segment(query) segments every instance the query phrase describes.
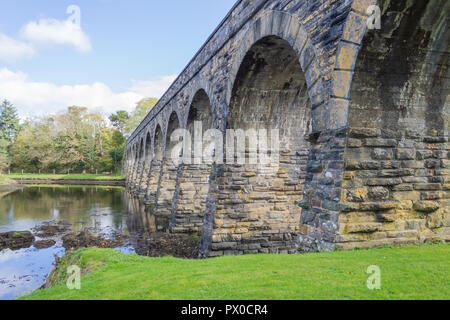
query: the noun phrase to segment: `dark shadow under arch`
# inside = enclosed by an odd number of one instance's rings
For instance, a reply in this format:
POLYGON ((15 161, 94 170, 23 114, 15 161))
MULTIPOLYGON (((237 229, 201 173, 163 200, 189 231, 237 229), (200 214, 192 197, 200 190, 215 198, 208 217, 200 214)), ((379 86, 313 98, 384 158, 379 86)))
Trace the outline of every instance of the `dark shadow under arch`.
POLYGON ((165 145, 164 154, 156 199, 155 215, 160 221, 164 220, 165 229, 169 228, 169 224, 171 213, 172 203, 176 186, 178 169, 180 158, 180 152, 177 147, 180 145, 180 139, 175 139, 176 130, 181 128, 181 123, 177 113, 174 110, 169 117, 168 121, 165 145))
POLYGON ((445 201, 437 190, 444 190, 447 178, 443 165, 448 151, 447 145, 449 124, 450 66, 450 2, 445 0, 383 1, 377 1, 382 11, 381 30, 369 30, 364 39, 356 63, 350 94, 351 98, 349 122, 350 133, 346 154, 348 176, 354 177, 344 183, 343 201, 356 208, 367 206, 381 209, 341 215, 339 220, 341 239, 346 242, 340 246, 350 249, 364 242, 390 243, 394 240, 401 244, 406 233, 410 241, 423 241, 441 234, 441 230, 450 227, 445 201), (437 209, 425 216, 415 209, 431 198, 437 209), (396 204, 396 210, 388 211, 382 209, 385 202, 396 204), (361 227, 361 223, 366 226, 377 225, 369 232, 361 227), (356 214, 360 225, 355 225, 356 214), (395 232, 391 230, 395 223, 395 232))
POLYGON ((213 128, 213 118, 211 102, 206 92, 202 89, 195 94, 189 109, 186 130, 187 128, 188 136, 184 138, 190 141, 185 141, 183 153, 183 162, 178 171, 178 179, 174 199, 172 205, 171 223, 170 226, 171 231, 177 233, 195 233, 200 234, 203 226, 203 219, 209 188, 209 179, 212 169, 212 164, 205 161, 202 156, 202 152, 207 145, 203 145, 203 138, 201 144, 194 141, 195 137, 203 137, 206 131, 213 128))
MULTIPOLYGON (((265 155, 274 157, 267 165, 249 164, 249 155, 254 147, 247 137, 244 154, 227 150, 227 162, 218 180, 218 198, 214 216, 215 224, 212 233, 211 251, 234 250, 238 247, 241 253, 271 252, 289 252, 296 251, 295 237, 300 228, 300 209, 297 203, 302 199, 309 145, 305 138, 311 131, 310 104, 307 85, 297 54, 288 42, 276 36, 270 36, 257 41, 247 53, 241 65, 234 83, 228 114, 227 129, 247 131, 267 130, 267 144, 269 149, 273 147, 271 139, 271 130, 279 134, 280 149, 265 155), (245 164, 240 166, 237 162, 241 156, 245 156, 245 164), (223 245, 228 242, 229 248, 223 245)), ((227 140, 226 148, 232 148, 231 140, 227 140)), ((256 145, 260 155, 263 149, 256 145)), ((239 139, 234 139, 236 145, 239 139)))

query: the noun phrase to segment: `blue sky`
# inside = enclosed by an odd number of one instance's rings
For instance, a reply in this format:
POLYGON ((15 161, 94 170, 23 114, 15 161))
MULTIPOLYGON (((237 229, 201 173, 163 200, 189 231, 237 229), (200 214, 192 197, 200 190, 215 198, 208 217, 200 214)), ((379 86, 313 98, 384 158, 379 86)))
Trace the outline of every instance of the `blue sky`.
POLYGON ((168 1, 146 0, 13 0, 0 0, 0 99, 7 98, 17 106, 22 117, 50 113, 64 108, 69 104, 83 105, 106 113, 125 108, 130 110, 138 98, 160 95, 185 66, 234 4, 236 0, 176 0, 168 1), (66 12, 70 4, 80 7, 80 25, 77 30, 76 11, 66 12))

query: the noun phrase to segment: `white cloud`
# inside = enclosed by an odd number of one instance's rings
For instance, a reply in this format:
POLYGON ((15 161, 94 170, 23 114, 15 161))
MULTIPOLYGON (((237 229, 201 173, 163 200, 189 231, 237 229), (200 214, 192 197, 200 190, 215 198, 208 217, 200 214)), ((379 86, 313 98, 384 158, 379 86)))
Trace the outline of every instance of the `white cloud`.
POLYGON ((124 110, 131 111, 139 100, 149 97, 160 98, 176 76, 168 76, 162 77, 153 81, 135 81, 132 87, 122 92, 113 92, 106 84, 98 82, 91 84, 69 85, 57 85, 45 82, 32 82, 24 72, 14 72, 6 68, 0 69, 0 99, 8 99, 17 107, 20 114, 23 117, 54 113, 67 107, 72 105, 83 106, 109 113, 119 110, 124 110))
POLYGON ((158 79, 151 81, 133 81, 133 86, 131 87, 131 91, 135 92, 143 96, 150 97, 161 97, 169 87, 173 83, 177 76, 175 75, 171 75, 167 76, 164 76, 158 79))
POLYGON ((24 59, 32 57, 35 53, 34 48, 30 45, 28 43, 13 39, 5 35, 0 33, 0 60, 7 62, 13 62, 24 59))
MULTIPOLYGON (((20 33, 20 39, 14 39, 4 34, 0 33, 0 61, 11 63, 21 60, 33 57, 37 52, 40 47, 52 45, 71 45, 81 52, 88 52, 92 50, 91 42, 89 37, 82 29, 79 23, 79 17, 74 19, 74 15, 65 20, 49 19, 40 19, 38 22, 32 21, 22 27, 20 33)), ((68 7, 68 13, 72 12, 68 7)), ((76 9, 79 10, 78 6, 76 9)))
POLYGON ((36 45, 46 45, 50 44, 67 45, 72 45, 82 52, 89 52, 92 48, 91 43, 88 35, 83 31, 81 27, 70 20, 62 21, 54 19, 41 19, 37 22, 30 22, 21 29, 21 36, 25 39, 36 45))

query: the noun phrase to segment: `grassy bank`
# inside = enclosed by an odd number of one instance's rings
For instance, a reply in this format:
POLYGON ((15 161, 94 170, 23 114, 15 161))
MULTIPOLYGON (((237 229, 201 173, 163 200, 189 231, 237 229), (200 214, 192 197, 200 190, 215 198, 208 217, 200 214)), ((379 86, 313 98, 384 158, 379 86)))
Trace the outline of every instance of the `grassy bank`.
POLYGON ((3 175, 0 175, 0 186, 5 185, 11 185, 13 182, 10 178, 3 175))
POLYGON ((9 194, 15 190, 13 186, 14 185, 14 181, 4 176, 0 175, 0 199, 1 199, 9 194))
POLYGON ((92 249, 81 250, 64 257, 53 276, 54 281, 61 284, 53 288, 34 292, 22 299, 202 299, 287 299, 291 300, 304 299, 450 299, 450 245, 428 245, 415 247, 388 248, 358 251, 295 255, 256 255, 233 257, 227 257, 205 260, 181 260, 168 257, 155 259, 131 255, 126 255, 112 250, 92 249), (81 280, 82 289, 70 291, 63 285, 67 276, 64 271, 71 265, 79 265, 83 271, 90 270, 81 280), (378 265, 381 269, 381 290, 370 291, 367 287, 366 282, 369 276, 366 272, 370 265, 378 265))
POLYGON ((122 180, 126 178, 125 176, 113 176, 105 175, 83 174, 55 174, 57 175, 49 174, 12 174, 8 175, 5 175, 5 177, 14 180, 18 180, 22 179, 29 180, 88 180, 99 181, 122 180))

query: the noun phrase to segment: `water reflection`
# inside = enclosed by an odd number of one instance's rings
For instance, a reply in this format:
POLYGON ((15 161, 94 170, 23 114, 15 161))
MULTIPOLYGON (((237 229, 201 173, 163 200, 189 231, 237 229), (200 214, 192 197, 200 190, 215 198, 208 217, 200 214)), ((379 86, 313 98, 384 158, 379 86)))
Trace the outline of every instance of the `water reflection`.
MULTIPOLYGON (((172 254, 169 247, 174 247, 178 252, 173 255, 184 256, 195 256, 196 252, 185 254, 186 250, 194 250, 187 245, 188 249, 175 239, 172 244, 165 239, 169 224, 169 216, 154 217, 152 206, 146 206, 142 200, 130 196, 125 189, 117 188, 65 186, 51 186, 49 187, 27 187, 0 198, 0 233, 15 231, 24 231, 31 230, 35 227, 49 221, 70 223, 72 230, 77 231, 87 228, 95 233, 108 237, 118 232, 130 236, 129 245, 117 249, 126 253, 137 253, 145 255, 158 254, 172 254), (165 238, 163 244, 157 244, 158 249, 155 253, 155 239, 165 238)), ((54 255, 61 256, 65 253, 60 236, 53 238, 57 244, 50 249, 39 250, 33 247, 16 251, 6 250, 0 251, 0 300, 12 299, 38 288, 43 284, 54 263, 54 255)))
POLYGON ((125 204, 127 212, 131 213, 127 216, 127 227, 131 234, 137 234, 147 233, 164 232, 168 232, 169 226, 170 216, 155 216, 154 211, 152 205, 146 205, 143 200, 136 197, 130 196, 127 192, 124 197, 125 204))
MULTIPOLYGON (((14 192, 0 198, 0 233, 14 231, 23 231, 30 230, 46 221, 64 221, 70 223, 72 230, 78 231, 84 228, 88 228, 93 232, 107 236, 116 232, 128 234, 127 221, 127 212, 124 199, 127 195, 123 189, 96 187, 61 187, 56 186, 52 187, 29 187, 14 192)), ((54 263, 55 255, 62 256, 65 252, 60 238, 54 238, 58 244, 48 249, 39 250, 33 247, 14 251, 8 249, 0 251, 0 300, 12 299, 38 288, 43 284, 54 263)), ((124 247, 119 249, 127 253, 135 251, 131 248, 124 247)))
POLYGON ((0 200, 0 232, 17 231, 29 230, 41 222, 52 220, 66 221, 72 225, 75 230, 79 230, 85 227, 89 227, 98 230, 111 227, 120 232, 127 232, 124 216, 124 208, 123 203, 124 191, 120 189, 108 189, 96 187, 30 187, 15 192, 5 197, 0 200))

